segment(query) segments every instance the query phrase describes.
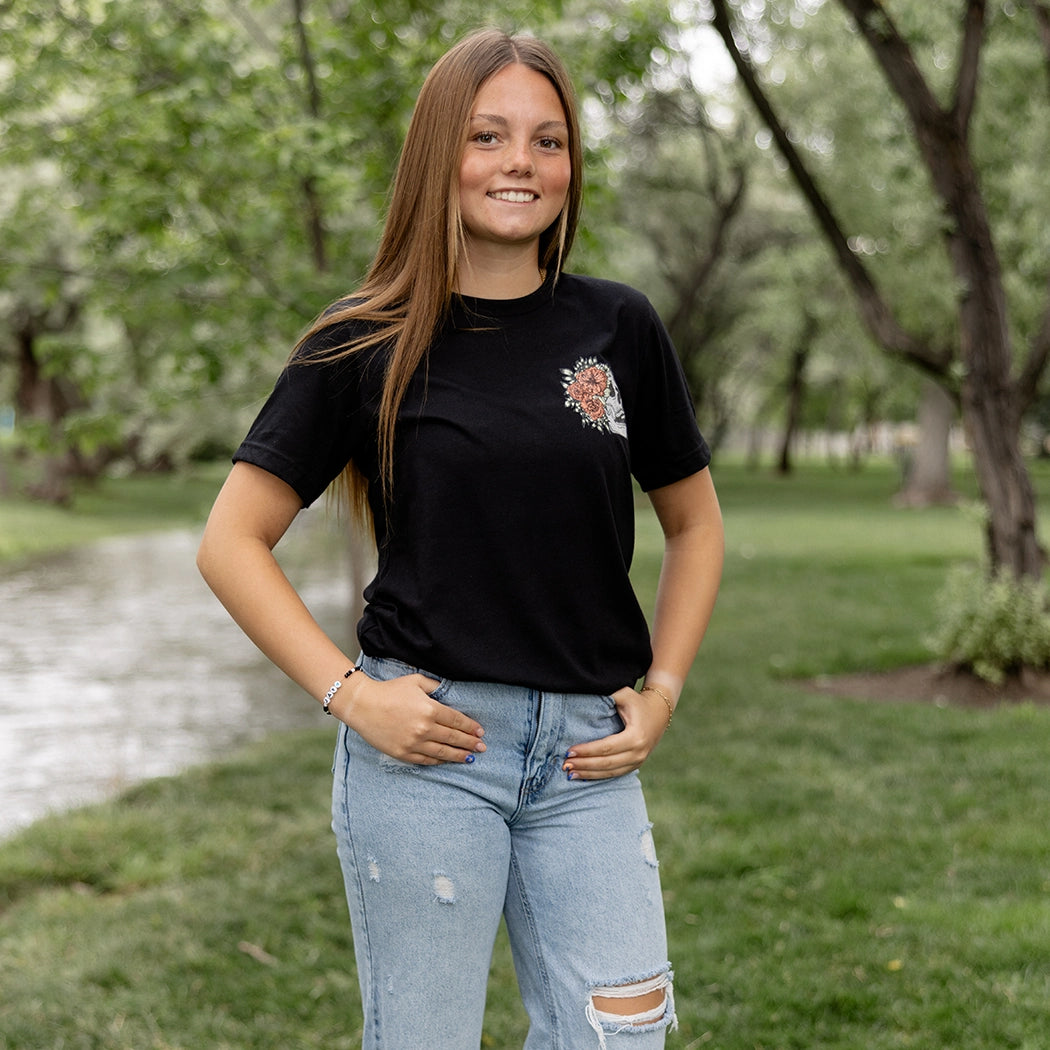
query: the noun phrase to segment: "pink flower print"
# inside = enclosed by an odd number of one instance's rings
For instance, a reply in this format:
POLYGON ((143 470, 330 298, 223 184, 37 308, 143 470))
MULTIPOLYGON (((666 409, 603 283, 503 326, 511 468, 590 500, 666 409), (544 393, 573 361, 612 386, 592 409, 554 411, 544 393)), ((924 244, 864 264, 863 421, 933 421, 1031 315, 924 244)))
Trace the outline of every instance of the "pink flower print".
POLYGON ((578 380, 567 387, 567 393, 577 404, 580 410, 588 417, 593 420, 597 420, 603 417, 605 413, 604 401, 597 394, 592 387, 582 381, 578 380))
POLYGON ((605 394, 608 384, 608 375, 604 368, 597 366, 593 366, 580 370, 576 375, 576 381, 588 394, 600 396, 605 394))

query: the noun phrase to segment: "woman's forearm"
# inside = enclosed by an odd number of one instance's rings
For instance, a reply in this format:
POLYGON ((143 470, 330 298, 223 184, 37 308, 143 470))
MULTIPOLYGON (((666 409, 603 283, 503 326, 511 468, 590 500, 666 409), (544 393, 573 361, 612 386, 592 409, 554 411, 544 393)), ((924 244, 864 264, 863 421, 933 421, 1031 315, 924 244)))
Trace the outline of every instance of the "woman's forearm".
POLYGON ((207 583, 244 633, 273 663, 311 695, 320 698, 351 665, 347 657, 317 623, 282 570, 272 550, 300 509, 298 497, 282 482, 256 468, 237 463, 217 499, 203 534, 196 562, 207 583))
POLYGON ((652 625, 652 662, 646 677, 646 683, 670 692, 676 702, 709 624, 720 584, 724 555, 724 534, 720 510, 709 472, 705 471, 651 495, 665 532, 665 549, 658 585, 652 625))

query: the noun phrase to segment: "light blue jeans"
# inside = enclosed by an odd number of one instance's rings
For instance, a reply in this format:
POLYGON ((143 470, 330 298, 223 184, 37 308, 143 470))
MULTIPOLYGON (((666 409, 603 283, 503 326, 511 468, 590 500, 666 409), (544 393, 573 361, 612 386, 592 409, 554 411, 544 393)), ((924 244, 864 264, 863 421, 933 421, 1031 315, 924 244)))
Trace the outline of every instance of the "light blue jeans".
MULTIPOLYGON (((584 1050, 589 1047, 659 1050, 675 1016, 656 852, 637 774, 604 781, 569 780, 561 768, 569 746, 618 732, 623 726, 611 697, 539 692, 520 687, 442 680, 434 698, 472 716, 484 727, 486 748, 473 762, 422 766, 400 762, 374 749, 343 725, 334 763, 333 821, 351 916, 364 1011, 364 1050, 479 1050, 492 948, 502 914, 506 920, 520 989, 531 1023, 524 1050, 584 1050), (597 1009, 592 997, 623 999, 660 989, 665 995, 657 1009, 628 1016, 597 1009)), ((363 671, 377 680, 426 671, 391 660, 364 658, 363 671)))

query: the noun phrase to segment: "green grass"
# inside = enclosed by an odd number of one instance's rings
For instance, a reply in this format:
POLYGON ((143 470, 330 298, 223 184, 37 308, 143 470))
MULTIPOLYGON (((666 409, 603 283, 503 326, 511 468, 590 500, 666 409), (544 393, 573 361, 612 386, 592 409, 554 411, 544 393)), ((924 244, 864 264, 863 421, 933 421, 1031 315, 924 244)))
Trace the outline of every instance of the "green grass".
POLYGON ((198 466, 184 474, 146 474, 120 479, 104 478, 90 484, 79 484, 70 506, 62 507, 13 496, 4 496, 0 503, 0 563, 85 543, 115 534, 126 534, 167 527, 198 524, 204 520, 226 473, 226 464, 198 466))
MULTIPOLYGON (((787 482, 730 465, 716 472, 727 524, 727 569, 716 618, 670 733, 644 771, 666 895, 680 1029, 668 1039, 669 1050, 892 1050, 1046 1049, 1050 1027, 1050 850, 1048 844, 1050 709, 1024 704, 986 710, 857 701, 805 692, 797 677, 923 662, 935 596, 952 562, 980 556, 979 524, 968 510, 894 511, 889 467, 852 475, 809 466, 787 482)), ((147 1050, 350 1048, 359 1046, 361 1023, 348 922, 328 819, 331 734, 322 731, 276 735, 223 763, 137 787, 115 802, 42 821, 0 846, 0 1047, 147 1050)), ((504 940, 497 947, 484 1046, 505 1050, 522 1045, 525 1025, 504 940)), ((637 580, 649 599, 660 542, 652 517, 642 515, 637 580)), ((1050 475, 1041 465, 1036 476, 1046 517, 1050 475)))

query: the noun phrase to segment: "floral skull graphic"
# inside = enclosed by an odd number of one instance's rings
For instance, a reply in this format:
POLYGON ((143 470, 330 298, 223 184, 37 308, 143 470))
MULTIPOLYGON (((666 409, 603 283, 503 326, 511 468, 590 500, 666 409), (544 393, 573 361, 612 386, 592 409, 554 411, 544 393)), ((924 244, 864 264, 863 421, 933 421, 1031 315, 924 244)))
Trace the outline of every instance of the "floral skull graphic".
POLYGON ((566 399, 565 404, 579 413, 583 423, 627 438, 626 418, 620 393, 611 370, 607 365, 592 357, 579 360, 572 369, 561 369, 566 399))

